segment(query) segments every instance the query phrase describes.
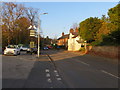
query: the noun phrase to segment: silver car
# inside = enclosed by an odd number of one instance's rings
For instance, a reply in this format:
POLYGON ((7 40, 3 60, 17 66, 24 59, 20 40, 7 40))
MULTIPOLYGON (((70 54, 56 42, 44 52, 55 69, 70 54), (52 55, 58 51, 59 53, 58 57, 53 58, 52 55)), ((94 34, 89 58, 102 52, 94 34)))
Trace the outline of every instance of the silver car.
POLYGON ((9 45, 5 48, 4 53, 4 55, 16 55, 14 56, 19 55, 20 55, 20 48, 16 45, 9 45))

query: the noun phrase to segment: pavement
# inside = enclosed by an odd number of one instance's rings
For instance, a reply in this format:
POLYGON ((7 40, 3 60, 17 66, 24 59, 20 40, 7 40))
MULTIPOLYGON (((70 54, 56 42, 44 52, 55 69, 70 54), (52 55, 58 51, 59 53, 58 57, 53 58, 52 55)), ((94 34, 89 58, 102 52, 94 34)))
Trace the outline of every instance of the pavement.
POLYGON ((61 77, 58 72, 54 67, 54 66, 51 62, 47 55, 40 55, 40 57, 38 58, 36 58, 36 55, 27 55, 23 53, 21 54, 23 55, 15 56, 3 56, 3 70, 2 75, 3 73, 2 82, 2 87, 5 88, 65 88, 65 86, 62 81, 61 78, 61 77))

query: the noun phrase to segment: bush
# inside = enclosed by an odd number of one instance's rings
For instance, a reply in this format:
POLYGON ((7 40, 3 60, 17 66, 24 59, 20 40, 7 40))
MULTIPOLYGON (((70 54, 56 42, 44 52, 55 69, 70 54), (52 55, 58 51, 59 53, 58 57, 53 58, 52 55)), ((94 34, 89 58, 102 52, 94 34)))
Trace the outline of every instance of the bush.
POLYGON ((104 36, 103 37, 103 41, 99 44, 102 45, 120 45, 120 41, 119 43, 120 37, 120 30, 116 30, 116 31, 111 32, 111 34, 104 36))
POLYGON ((81 47, 79 51, 85 51, 85 48, 83 47, 81 47))
POLYGON ((93 42, 89 45, 96 46, 100 45, 101 41, 95 41, 93 42))

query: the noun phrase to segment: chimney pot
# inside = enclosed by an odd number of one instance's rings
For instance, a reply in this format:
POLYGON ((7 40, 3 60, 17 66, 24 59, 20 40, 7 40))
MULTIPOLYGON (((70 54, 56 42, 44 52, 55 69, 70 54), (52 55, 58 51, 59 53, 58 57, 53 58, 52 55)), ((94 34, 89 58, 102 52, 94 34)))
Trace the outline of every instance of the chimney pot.
POLYGON ((62 36, 64 36, 64 32, 62 32, 62 36))
POLYGON ((70 32, 71 33, 75 32, 74 31, 71 27, 70 32))

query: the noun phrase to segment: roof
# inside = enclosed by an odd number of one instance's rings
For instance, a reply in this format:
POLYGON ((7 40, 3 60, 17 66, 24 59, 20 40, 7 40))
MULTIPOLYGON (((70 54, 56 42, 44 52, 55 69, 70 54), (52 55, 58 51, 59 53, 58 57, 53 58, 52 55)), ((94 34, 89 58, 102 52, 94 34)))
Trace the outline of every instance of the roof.
POLYGON ((75 35, 71 38, 75 38, 80 34, 78 32, 72 32, 72 35, 75 35))
POLYGON ((57 40, 62 39, 69 38, 69 34, 66 34, 64 35, 57 39, 57 40))

